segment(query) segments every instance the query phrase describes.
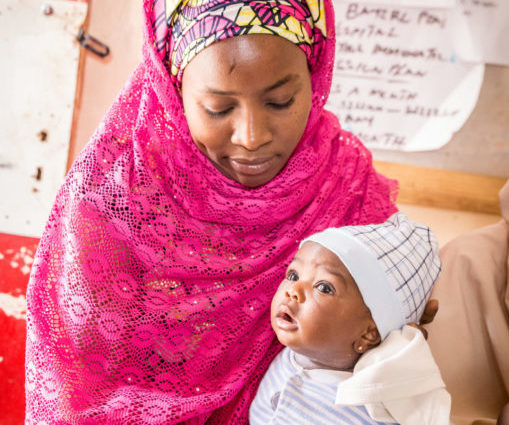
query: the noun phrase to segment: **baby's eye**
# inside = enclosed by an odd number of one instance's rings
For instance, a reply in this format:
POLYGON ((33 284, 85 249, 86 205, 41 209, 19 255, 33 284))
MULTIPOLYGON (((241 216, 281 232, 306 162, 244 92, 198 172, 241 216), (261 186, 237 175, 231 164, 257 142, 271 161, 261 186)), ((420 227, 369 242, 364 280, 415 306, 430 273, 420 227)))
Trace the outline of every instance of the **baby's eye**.
POLYGON ((297 281, 299 280, 299 276, 298 275, 295 271, 291 270, 287 272, 287 277, 286 275, 287 280, 292 281, 297 281))
POLYGON ((315 287, 317 290, 325 294, 331 294, 331 295, 335 293, 334 287, 329 283, 327 282, 319 282, 315 287))

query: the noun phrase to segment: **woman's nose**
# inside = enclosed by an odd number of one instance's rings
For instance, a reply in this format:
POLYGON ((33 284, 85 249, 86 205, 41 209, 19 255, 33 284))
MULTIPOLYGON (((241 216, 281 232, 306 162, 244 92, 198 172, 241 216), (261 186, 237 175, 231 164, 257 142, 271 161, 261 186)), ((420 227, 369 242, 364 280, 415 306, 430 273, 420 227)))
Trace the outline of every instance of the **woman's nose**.
POLYGON ((272 137, 264 111, 260 110, 262 108, 250 107, 240 112, 238 117, 235 121, 232 137, 232 144, 243 146, 246 150, 254 151, 266 144, 271 142, 272 137))
POLYGON ((303 303, 305 300, 305 294, 304 287, 300 282, 296 282, 291 286, 287 289, 285 295, 295 301, 299 303, 303 303))

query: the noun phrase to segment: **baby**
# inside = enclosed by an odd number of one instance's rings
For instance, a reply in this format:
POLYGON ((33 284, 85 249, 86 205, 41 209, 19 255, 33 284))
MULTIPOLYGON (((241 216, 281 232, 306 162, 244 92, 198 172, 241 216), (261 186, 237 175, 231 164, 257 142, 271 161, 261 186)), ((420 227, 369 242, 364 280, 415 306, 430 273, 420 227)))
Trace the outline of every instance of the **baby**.
POLYGON ((250 409, 250 425, 285 424, 364 424, 393 423, 422 425, 431 424, 449 424, 450 400, 439 371, 421 331, 406 324, 418 323, 440 270, 437 243, 428 227, 411 222, 403 213, 396 213, 380 225, 349 226, 329 229, 311 236, 303 241, 273 299, 271 309, 271 323, 280 342, 286 347, 273 361, 262 381, 250 409))

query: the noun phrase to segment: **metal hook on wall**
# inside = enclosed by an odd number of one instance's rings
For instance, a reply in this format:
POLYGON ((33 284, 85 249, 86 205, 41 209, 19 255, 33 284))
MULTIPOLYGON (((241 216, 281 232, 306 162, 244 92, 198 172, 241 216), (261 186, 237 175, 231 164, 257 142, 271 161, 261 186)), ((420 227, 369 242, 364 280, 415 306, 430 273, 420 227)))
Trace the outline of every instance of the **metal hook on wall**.
POLYGON ((84 28, 81 28, 77 36, 78 42, 85 48, 102 58, 103 58, 109 55, 110 50, 108 46, 85 32, 84 28))

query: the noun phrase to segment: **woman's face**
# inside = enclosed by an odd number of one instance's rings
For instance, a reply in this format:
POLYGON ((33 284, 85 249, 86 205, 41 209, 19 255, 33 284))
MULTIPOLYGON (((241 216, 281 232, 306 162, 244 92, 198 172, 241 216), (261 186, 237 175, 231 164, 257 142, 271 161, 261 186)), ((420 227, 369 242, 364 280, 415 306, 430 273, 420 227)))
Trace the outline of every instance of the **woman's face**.
POLYGON ((305 130, 311 107, 311 83, 306 57, 302 50, 290 42, 278 36, 259 34, 234 37, 214 44, 200 52, 185 68, 182 83, 182 95, 185 113, 192 137, 195 143, 222 174, 248 187, 258 187, 270 181, 283 169, 305 130))

